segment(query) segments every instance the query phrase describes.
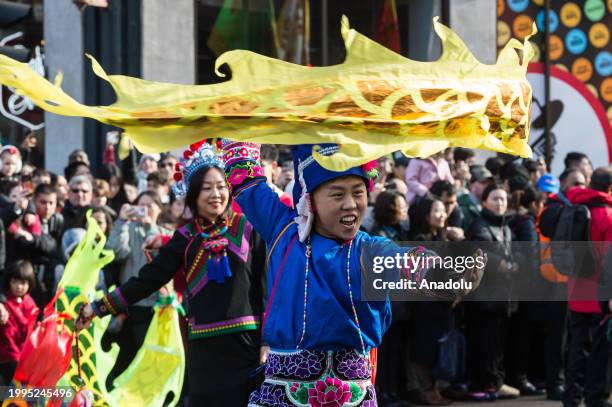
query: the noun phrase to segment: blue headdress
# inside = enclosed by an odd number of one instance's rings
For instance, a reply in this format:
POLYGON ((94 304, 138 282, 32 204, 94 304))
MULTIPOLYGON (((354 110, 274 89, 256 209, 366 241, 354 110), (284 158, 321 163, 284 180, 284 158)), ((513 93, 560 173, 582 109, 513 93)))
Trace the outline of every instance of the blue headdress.
MULTIPOLYGON (((353 175, 363 178, 370 188, 372 181, 378 174, 375 161, 343 171, 331 171, 324 168, 315 160, 312 154, 314 145, 298 145, 291 148, 293 156, 294 166, 296 181, 293 187, 293 199, 298 215, 296 219, 300 241, 305 241, 311 230, 314 217, 310 195, 319 186, 328 181, 341 177, 353 175)), ((330 156, 334 154, 339 150, 339 146, 335 144, 321 144, 317 152, 324 156, 330 156)))

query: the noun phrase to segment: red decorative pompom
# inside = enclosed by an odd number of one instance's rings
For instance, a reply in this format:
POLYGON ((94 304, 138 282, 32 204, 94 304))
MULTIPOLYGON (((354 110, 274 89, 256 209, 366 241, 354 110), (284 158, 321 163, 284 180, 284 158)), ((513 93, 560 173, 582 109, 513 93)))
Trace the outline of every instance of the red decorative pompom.
POLYGON ((222 141, 221 139, 217 139, 216 143, 217 149, 222 150, 223 144, 222 145, 222 141))
POLYGON ((175 171, 180 171, 181 167, 180 163, 177 162, 175 165, 175 171))
POLYGON ((207 142, 207 139, 204 139, 190 145, 190 150, 192 150, 194 152, 198 150, 203 144, 207 142))
POLYGON ((183 177, 182 174, 183 173, 177 172, 175 173, 174 173, 173 177, 176 182, 177 180, 177 182, 182 180, 183 177))

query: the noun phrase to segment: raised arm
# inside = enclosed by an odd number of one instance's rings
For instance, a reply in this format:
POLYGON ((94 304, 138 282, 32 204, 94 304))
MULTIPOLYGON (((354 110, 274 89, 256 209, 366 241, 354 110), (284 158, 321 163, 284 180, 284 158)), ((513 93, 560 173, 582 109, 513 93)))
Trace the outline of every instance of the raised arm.
POLYGON ((168 243, 160 248, 159 253, 152 261, 141 268, 138 277, 133 277, 100 300, 96 301, 92 306, 96 315, 101 316, 126 312, 129 305, 133 304, 157 291, 172 278, 182 265, 184 256, 184 252, 188 242, 187 238, 177 231, 173 236, 168 243))
POLYGON ((294 212, 280 201, 279 196, 268 186, 259 161, 260 153, 260 144, 225 141, 223 147, 226 177, 231 189, 233 197, 237 202, 251 224, 267 243, 271 242, 287 223, 293 220, 294 212))

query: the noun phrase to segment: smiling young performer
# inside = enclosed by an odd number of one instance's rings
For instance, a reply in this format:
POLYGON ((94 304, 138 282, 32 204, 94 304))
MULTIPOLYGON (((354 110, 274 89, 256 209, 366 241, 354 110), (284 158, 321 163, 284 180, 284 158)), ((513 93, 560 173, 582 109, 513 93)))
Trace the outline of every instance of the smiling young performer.
MULTIPOLYGON (((313 159, 311 144, 293 147, 296 182, 293 192, 296 209, 287 208, 267 185, 259 163, 259 144, 225 141, 224 146, 225 171, 234 197, 250 221, 268 245, 268 302, 263 323, 263 342, 271 347, 265 370, 266 379, 259 390, 251 394, 249 406, 376 406, 376 397, 372 380, 372 366, 368 356, 370 349, 378 347, 391 320, 390 301, 366 301, 361 298, 362 265, 371 264, 371 255, 382 254, 391 243, 387 239, 371 236, 359 230, 367 205, 368 186, 375 175, 370 164, 341 172, 327 171, 313 159)), ((471 279, 477 286, 483 269, 474 269, 458 278, 471 279)), ((427 294, 455 299, 467 293, 448 291, 427 294)), ((339 149, 334 145, 322 145, 319 152, 328 157, 339 149)), ((424 268, 413 274, 413 278, 425 279, 430 271, 424 268)))
POLYGON ((187 373, 190 405, 202 406, 243 407, 247 402, 251 388, 250 375, 265 357, 265 349, 260 349, 260 322, 264 310, 266 278, 265 267, 265 245, 244 216, 229 211, 230 195, 223 171, 222 157, 210 144, 196 143, 185 152, 178 169, 174 191, 179 196, 185 196, 185 204, 193 214, 193 220, 177 230, 168 243, 159 249, 159 254, 135 276, 100 300, 81 308, 80 327, 92 317, 125 312, 128 306, 150 295, 172 279, 176 273, 182 271, 187 283, 188 303, 189 340, 187 346, 187 373))

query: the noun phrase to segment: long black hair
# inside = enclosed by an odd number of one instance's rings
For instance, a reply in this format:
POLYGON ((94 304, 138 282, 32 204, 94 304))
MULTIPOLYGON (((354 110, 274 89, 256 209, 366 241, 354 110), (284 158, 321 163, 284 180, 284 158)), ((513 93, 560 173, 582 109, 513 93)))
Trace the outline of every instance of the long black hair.
POLYGON ((434 204, 437 202, 444 203, 439 199, 432 196, 425 196, 416 199, 415 203, 409 208, 409 216, 411 220, 410 237, 411 240, 431 240, 433 237, 433 232, 430 224, 429 223, 429 217, 434 204))
MULTIPOLYGON (((203 185, 205 177, 212 168, 220 172, 225 179, 225 175, 222 169, 214 166, 206 166, 199 170, 190 178, 187 193, 185 197, 185 207, 189 209, 195 219, 198 215, 197 201, 203 185)), ((225 214, 229 214, 231 208, 232 198, 230 193, 225 211, 225 214)))

